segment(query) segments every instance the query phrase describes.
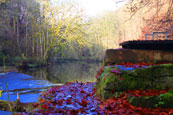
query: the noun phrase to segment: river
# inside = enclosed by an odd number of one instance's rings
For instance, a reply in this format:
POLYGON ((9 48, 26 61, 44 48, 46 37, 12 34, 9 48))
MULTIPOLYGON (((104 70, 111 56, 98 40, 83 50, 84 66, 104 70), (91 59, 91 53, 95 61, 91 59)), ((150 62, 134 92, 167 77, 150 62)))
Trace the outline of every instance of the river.
MULTIPOLYGON (((19 70, 19 72, 10 72, 6 74, 8 89, 9 91, 10 101, 15 101, 17 97, 17 93, 19 93, 19 97, 21 102, 36 102, 41 92, 47 90, 47 88, 59 85, 63 85, 67 82, 77 82, 75 81, 82 82, 95 82, 96 80, 95 76, 96 76, 98 70, 103 66, 102 62, 87 62, 81 61, 83 62, 75 61, 71 62, 67 61, 65 62, 57 63, 50 65, 49 66, 35 69, 25 70, 19 70)), ((7 95, 5 83, 5 76, 2 72, 0 75, 0 91, 2 88, 3 92, 1 96, 0 100, 7 100, 7 95)))

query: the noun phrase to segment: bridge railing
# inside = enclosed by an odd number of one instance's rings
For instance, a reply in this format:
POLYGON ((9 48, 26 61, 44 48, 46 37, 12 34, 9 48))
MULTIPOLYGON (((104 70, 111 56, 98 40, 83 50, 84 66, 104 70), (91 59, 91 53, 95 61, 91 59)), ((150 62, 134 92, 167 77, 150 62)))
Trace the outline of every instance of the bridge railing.
POLYGON ((146 41, 148 36, 152 36, 152 39, 153 41, 156 35, 157 39, 158 41, 159 39, 159 34, 164 34, 165 36, 165 40, 167 40, 167 32, 153 32, 153 34, 145 34, 145 39, 146 41))

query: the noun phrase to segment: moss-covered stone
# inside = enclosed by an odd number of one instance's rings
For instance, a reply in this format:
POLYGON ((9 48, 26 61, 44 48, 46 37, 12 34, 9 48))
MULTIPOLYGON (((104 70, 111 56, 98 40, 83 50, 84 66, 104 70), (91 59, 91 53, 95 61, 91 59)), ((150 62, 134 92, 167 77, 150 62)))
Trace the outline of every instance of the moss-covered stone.
POLYGON ((113 96, 115 96, 115 92, 121 92, 127 90, 143 89, 141 90, 150 89, 164 89, 167 87, 173 88, 173 64, 164 64, 162 65, 151 66, 146 68, 141 69, 137 69, 130 71, 121 71, 121 73, 120 75, 112 73, 111 70, 115 68, 116 67, 106 67, 103 72, 98 78, 95 86, 96 88, 96 95, 102 98, 107 99, 113 96), (121 78, 125 79, 123 80, 119 79, 121 78))
POLYGON ((160 65, 150 66, 148 68, 140 69, 133 70, 133 71, 128 74, 135 77, 140 77, 146 79, 146 78, 150 80, 151 80, 162 77, 172 77, 173 75, 173 64, 164 64, 160 65))
POLYGON ((105 68, 102 74, 100 75, 102 76, 99 76, 95 85, 96 89, 97 89, 96 94, 96 95, 105 99, 109 98, 109 97, 114 95, 114 92, 113 87, 118 85, 118 83, 121 82, 120 79, 119 79, 112 73, 109 71, 113 68, 105 68), (115 81, 119 81, 119 82, 115 82, 115 81))
POLYGON ((172 92, 168 92, 164 94, 160 94, 159 96, 153 96, 149 97, 145 96, 141 97, 129 97, 128 99, 131 105, 144 107, 151 108, 159 107, 164 108, 173 108, 173 94, 172 92))

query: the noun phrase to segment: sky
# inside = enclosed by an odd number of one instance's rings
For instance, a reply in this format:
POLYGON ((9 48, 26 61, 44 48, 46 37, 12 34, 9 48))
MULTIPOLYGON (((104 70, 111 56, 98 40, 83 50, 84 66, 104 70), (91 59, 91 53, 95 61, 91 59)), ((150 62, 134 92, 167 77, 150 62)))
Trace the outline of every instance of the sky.
POLYGON ((101 15, 106 11, 114 11, 116 10, 129 0, 51 0, 52 1, 54 2, 52 3, 57 3, 57 1, 60 1, 58 2, 62 1, 67 2, 69 1, 74 2, 78 4, 79 8, 83 9, 83 10, 86 14, 86 15, 90 17, 95 16, 101 15), (118 1, 125 1, 123 2, 116 2, 118 1))
MULTIPOLYGON (((120 6, 123 6, 121 5, 125 3, 121 3, 123 2, 117 4, 116 1, 118 0, 78 0, 78 2, 81 8, 84 9, 84 10, 88 16, 93 16, 100 15, 105 11, 113 11, 117 10, 120 6)), ((127 1, 129 0, 124 0, 127 1)))

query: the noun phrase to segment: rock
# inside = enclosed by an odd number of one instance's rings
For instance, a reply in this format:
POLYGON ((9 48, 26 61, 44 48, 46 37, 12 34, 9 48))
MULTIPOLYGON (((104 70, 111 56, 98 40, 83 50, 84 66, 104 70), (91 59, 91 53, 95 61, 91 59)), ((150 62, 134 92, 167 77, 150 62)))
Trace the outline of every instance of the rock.
POLYGON ((163 108, 173 108, 173 102, 172 104, 173 100, 173 91, 172 89, 172 93, 170 89, 170 91, 164 94, 161 94, 157 96, 149 96, 151 97, 147 96, 137 97, 132 96, 134 97, 129 97, 129 99, 128 99, 131 105, 143 107, 152 108, 160 107, 163 108))
POLYGON ((104 70, 103 72, 98 78, 95 85, 96 89, 96 95, 104 99, 107 99, 114 96, 119 96, 119 92, 126 91, 124 90, 128 90, 143 89, 141 90, 150 89, 164 89, 168 87, 171 88, 173 88, 173 64, 164 64, 160 65, 150 66, 146 68, 137 69, 129 71, 121 71, 121 73, 120 75, 112 73, 111 70, 115 68, 116 67, 110 67, 104 68, 104 70))

